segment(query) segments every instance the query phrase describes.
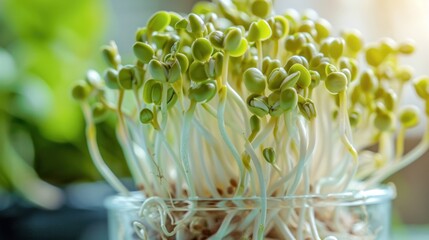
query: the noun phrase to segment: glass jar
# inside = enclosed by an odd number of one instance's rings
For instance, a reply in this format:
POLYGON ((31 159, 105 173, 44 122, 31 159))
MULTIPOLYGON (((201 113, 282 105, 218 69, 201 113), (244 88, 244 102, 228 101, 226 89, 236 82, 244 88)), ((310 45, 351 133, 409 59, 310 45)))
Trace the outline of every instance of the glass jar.
POLYGON ((260 221, 262 201, 259 197, 249 198, 228 198, 191 200, 179 199, 145 198, 141 192, 134 192, 129 196, 112 196, 106 202, 109 218, 109 236, 111 240, 148 239, 176 239, 180 240, 197 239, 256 239, 259 230, 263 235, 263 239, 324 239, 328 240, 343 239, 351 240, 356 239, 375 239, 386 240, 390 238, 391 203, 396 194, 393 186, 383 186, 378 188, 362 191, 353 191, 336 194, 311 195, 268 198, 265 226, 261 229, 260 221))

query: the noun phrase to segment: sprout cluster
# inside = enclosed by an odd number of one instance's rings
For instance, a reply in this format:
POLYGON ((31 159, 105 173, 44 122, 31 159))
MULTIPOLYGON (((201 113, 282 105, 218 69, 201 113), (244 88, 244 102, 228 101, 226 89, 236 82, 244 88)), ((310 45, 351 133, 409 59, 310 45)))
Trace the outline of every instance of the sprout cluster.
MULTIPOLYGON (((95 119, 108 112, 116 114, 118 138, 136 184, 149 197, 190 199, 205 198, 248 197, 256 196, 261 199, 261 208, 253 236, 261 240, 273 225, 273 218, 267 215, 266 198, 297 195, 320 194, 372 187, 421 156, 429 145, 429 134, 427 128, 420 144, 405 156, 403 150, 405 131, 419 124, 420 112, 415 106, 398 107, 405 84, 413 84, 417 94, 426 104, 425 116, 429 116, 429 77, 414 78, 412 67, 401 65, 399 57, 413 53, 413 43, 385 39, 366 45, 358 30, 343 31, 338 35, 334 35, 328 22, 311 11, 300 13, 290 9, 281 14, 273 13, 271 0, 197 2, 191 14, 183 16, 173 12, 160 11, 154 14, 144 27, 137 30, 133 47, 136 60, 130 64, 123 63, 114 42, 104 47, 102 52, 109 67, 101 74, 89 70, 85 80, 78 82, 73 89, 73 96, 80 101, 86 118, 88 145, 94 162, 106 179, 122 194, 129 193, 104 163, 97 146, 95 119), (368 146, 378 144, 377 151, 368 151, 368 146)), ((312 221, 313 228, 305 228, 299 223, 296 232, 298 239, 306 236, 316 240, 326 236, 327 227, 312 221)), ((288 226, 295 226, 302 214, 291 212, 281 218, 288 226)))

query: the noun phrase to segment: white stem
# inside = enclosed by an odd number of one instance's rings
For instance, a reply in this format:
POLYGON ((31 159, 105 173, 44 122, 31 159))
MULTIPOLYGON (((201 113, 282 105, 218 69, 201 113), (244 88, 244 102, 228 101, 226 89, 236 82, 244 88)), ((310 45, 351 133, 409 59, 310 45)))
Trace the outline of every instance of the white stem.
POLYGON ((138 161, 133 150, 133 142, 130 140, 127 127, 125 120, 124 114, 122 110, 122 105, 124 98, 125 93, 122 89, 119 94, 117 106, 116 111, 118 118, 117 132, 117 137, 125 156, 126 160, 131 172, 131 174, 137 185, 141 185, 141 184, 145 185, 143 174, 143 170, 139 168, 138 161))
POLYGON ((267 194, 266 183, 265 183, 261 165, 257 156, 250 142, 246 140, 245 147, 246 151, 249 155, 250 156, 256 170, 259 183, 261 198, 261 215, 259 223, 258 234, 258 240, 262 240, 264 236, 265 226, 267 211, 267 194))
POLYGON ((257 136, 252 143, 252 146, 255 148, 259 147, 262 143, 269 135, 272 131, 274 127, 276 122, 277 122, 277 118, 275 117, 271 117, 268 123, 264 128, 257 136))
POLYGON ((224 239, 224 238, 228 233, 227 231, 229 226, 232 219, 237 213, 235 211, 233 212, 229 212, 225 218, 224 219, 220 227, 216 233, 216 234, 210 237, 209 240, 213 240, 224 239))
POLYGON ((417 146, 404 156, 403 156, 401 160, 385 167, 378 172, 368 180, 367 180, 365 184, 365 188, 373 187, 381 182, 385 179, 393 174, 398 171, 407 166, 419 158, 428 150, 429 146, 429 120, 426 127, 425 135, 422 138, 421 142, 417 146))
POLYGON ((236 148, 229 137, 226 131, 225 126, 224 111, 225 113, 226 98, 227 92, 226 85, 219 90, 220 99, 219 102, 217 118, 218 116, 218 127, 221 135, 224 141, 228 148, 231 152, 236 163, 239 168, 240 176, 239 189, 243 187, 245 174, 245 170, 239 154, 236 148))
POLYGON ((245 134, 247 137, 250 133, 250 125, 249 121, 246 120, 249 119, 247 111, 247 107, 245 102, 244 101, 236 91, 232 88, 228 82, 227 83, 228 92, 232 94, 230 95, 234 101, 235 101, 239 108, 239 109, 241 112, 243 120, 242 123, 244 124, 245 134))
POLYGON ((339 93, 339 105, 340 103, 338 117, 339 117, 340 133, 341 140, 348 151, 352 157, 353 160, 352 165, 352 173, 349 174, 349 179, 346 183, 345 188, 347 188, 353 176, 351 175, 356 173, 357 171, 358 166, 359 162, 358 158, 358 154, 351 141, 352 137, 351 135, 350 122, 349 122, 347 99, 346 91, 343 91, 339 93))
POLYGON ((275 217, 275 222, 274 220, 275 225, 279 231, 285 238, 286 239, 291 240, 295 240, 295 238, 291 232, 289 228, 287 223, 284 223, 284 220, 279 217, 275 217))
POLYGON ((94 164, 98 170, 106 180, 115 190, 124 195, 130 195, 127 189, 119 180, 113 173, 105 163, 100 153, 97 142, 96 137, 96 129, 92 115, 91 110, 88 104, 84 103, 82 106, 83 111, 86 122, 86 135, 89 152, 94 163, 94 164))
POLYGON ((185 114, 185 118, 183 122, 182 132, 181 136, 180 147, 181 158, 183 162, 183 166, 186 179, 189 190, 190 198, 192 199, 196 197, 195 187, 194 185, 194 181, 192 181, 191 173, 191 169, 189 156, 189 152, 190 130, 190 124, 192 121, 193 114, 196 106, 196 102, 191 102, 190 106, 188 110, 185 114))
MULTIPOLYGON (((320 240, 320 238, 316 225, 315 220, 315 216, 314 209, 312 205, 312 203, 310 203, 308 209, 308 213, 310 221, 310 226, 313 239, 318 240, 320 240)), ((308 196, 309 192, 309 166, 307 166, 304 175, 304 179, 306 188, 305 191, 305 195, 308 196)), ((303 200, 303 205, 306 204, 303 200)), ((305 208, 305 206, 302 206, 302 208, 305 208)))

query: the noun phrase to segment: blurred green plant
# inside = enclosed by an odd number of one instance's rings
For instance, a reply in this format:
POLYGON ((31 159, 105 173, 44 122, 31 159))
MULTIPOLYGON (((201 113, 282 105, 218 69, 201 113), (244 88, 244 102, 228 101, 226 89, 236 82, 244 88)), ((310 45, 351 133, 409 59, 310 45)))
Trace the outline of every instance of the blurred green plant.
POLYGON ((4 0, 0 6, 0 13, 6 29, 2 33, 1 44, 7 48, 13 55, 18 63, 17 67, 20 74, 20 81, 27 81, 38 84, 39 94, 31 94, 38 99, 32 103, 38 104, 36 112, 32 113, 29 105, 26 112, 30 113, 35 123, 46 138, 57 141, 71 141, 76 139, 80 133, 82 123, 75 104, 70 99, 68 91, 71 81, 75 80, 85 69, 89 62, 90 57, 96 51, 104 29, 103 23, 105 19, 102 0, 79 0, 71 2, 67 1, 43 0, 4 0), (43 82, 28 78, 40 77, 43 82))
POLYGON ((31 105, 31 96, 27 95, 24 87, 18 85, 15 80, 18 74, 16 65, 11 55, 4 50, 0 49, 0 144, 0 185, 9 189, 15 189, 26 198, 39 205, 48 208, 55 208, 61 203, 62 197, 61 192, 54 187, 40 180, 28 160, 33 160, 34 152, 32 141, 28 133, 20 125, 15 123, 19 116, 30 115, 34 110, 26 110, 26 107, 19 107, 24 106, 31 105))
MULTIPOLYGON (((56 188, 38 179, 38 175, 50 183, 63 184, 75 181, 93 180, 99 177, 87 155, 82 130, 83 126, 82 117, 77 105, 71 98, 69 91, 71 82, 80 77, 89 65, 96 65, 93 55, 97 52, 104 33, 107 12, 105 0, 85 0, 67 1, 45 0, 0 0, 0 188, 13 189, 31 201, 47 208, 55 207, 61 198, 60 193, 56 188), (32 168, 33 164, 38 173, 32 168)), ((113 160, 117 151, 113 147, 108 152, 113 160)), ((108 130, 105 134, 112 134, 108 130)))

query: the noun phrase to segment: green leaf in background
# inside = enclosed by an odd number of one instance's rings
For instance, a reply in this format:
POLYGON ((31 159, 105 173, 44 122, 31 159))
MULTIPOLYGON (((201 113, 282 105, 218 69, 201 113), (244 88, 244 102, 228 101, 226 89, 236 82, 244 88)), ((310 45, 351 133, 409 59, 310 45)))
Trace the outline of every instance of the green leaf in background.
MULTIPOLYGON (((62 185, 80 181, 90 181, 100 178, 89 158, 84 140, 83 121, 79 106, 71 97, 71 87, 76 80, 84 77, 87 68, 101 62, 99 47, 105 40, 103 38, 107 13, 105 0, 86 0, 68 1, 46 0, 2 0, 0 4, 0 131, 0 190, 5 189, 18 192, 21 196, 38 205, 48 208, 54 208, 58 206, 61 195, 55 188, 48 184, 62 185), (100 56, 97 60, 93 56, 100 56)), ((119 175, 130 174, 122 166, 123 162, 115 160, 122 157, 121 152, 112 141, 115 137, 111 124, 103 124, 100 128, 100 142, 107 142, 112 148, 104 149, 104 154, 111 164, 119 169, 119 175)))
POLYGON ((0 25, 7 26, 8 35, 4 37, 4 29, 0 42, 15 57, 19 74, 18 82, 37 84, 37 88, 27 88, 28 95, 35 97, 30 100, 46 99, 44 107, 41 102, 36 106, 43 114, 29 120, 34 122, 39 128, 44 137, 54 141, 60 142, 75 141, 81 134, 82 124, 81 115, 77 105, 70 97, 70 87, 72 82, 81 77, 90 64, 91 59, 98 53, 103 34, 106 10, 102 0, 86 0, 68 1, 46 0, 6 0, 0 3, 0 21, 4 21, 0 25), (38 83, 33 79, 40 79, 43 81, 38 83), (38 94, 43 96, 32 96, 38 94))

